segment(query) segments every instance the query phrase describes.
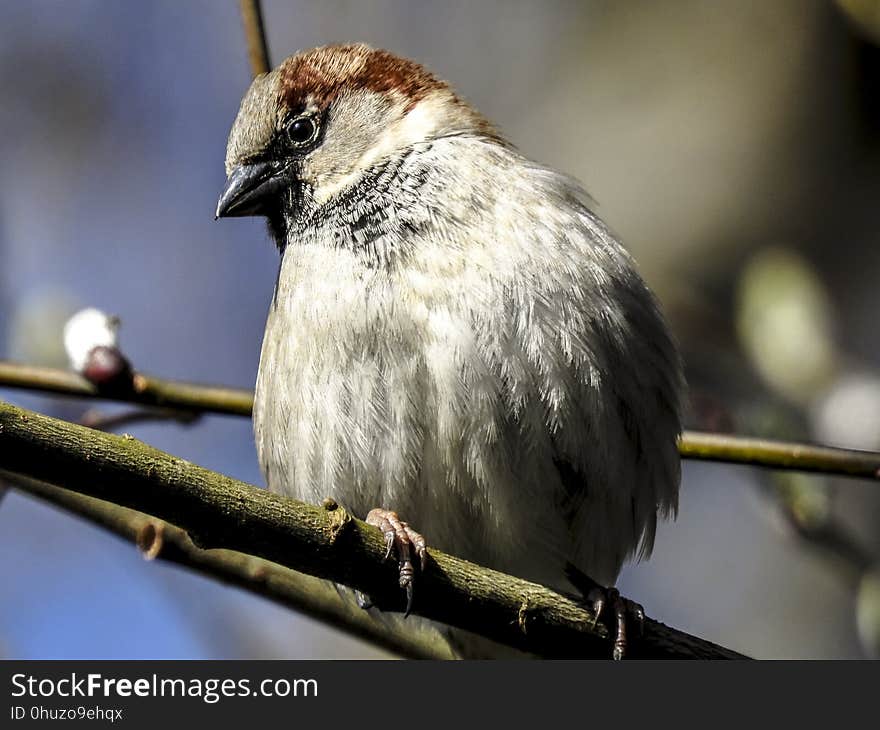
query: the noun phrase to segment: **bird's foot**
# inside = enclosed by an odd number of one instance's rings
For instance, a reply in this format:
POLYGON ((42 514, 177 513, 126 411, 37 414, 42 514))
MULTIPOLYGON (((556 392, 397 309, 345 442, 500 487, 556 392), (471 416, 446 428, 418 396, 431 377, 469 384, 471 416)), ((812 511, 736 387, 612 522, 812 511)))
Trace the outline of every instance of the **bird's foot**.
POLYGON ((587 596, 587 600, 591 605, 595 615, 594 620, 594 626, 600 619, 606 608, 610 610, 614 618, 613 625, 608 627, 613 631, 614 639, 612 656, 614 660, 622 660, 626 653, 628 644, 628 623, 632 618, 638 628, 638 635, 642 636, 644 628, 645 615, 643 606, 620 595, 617 589, 613 587, 608 588, 597 586, 590 590, 587 596))
MULTIPOLYGON (((423 536, 414 530, 405 522, 400 519, 396 512, 379 508, 369 511, 365 521, 382 531, 386 545, 385 560, 391 556, 392 550, 396 552, 399 565, 399 584, 406 592, 407 601, 405 615, 409 615, 412 607, 414 575, 413 554, 418 555, 420 571, 425 569, 427 558, 426 542, 423 536)), ((357 598, 361 607, 370 607, 369 599, 362 594, 357 598)))

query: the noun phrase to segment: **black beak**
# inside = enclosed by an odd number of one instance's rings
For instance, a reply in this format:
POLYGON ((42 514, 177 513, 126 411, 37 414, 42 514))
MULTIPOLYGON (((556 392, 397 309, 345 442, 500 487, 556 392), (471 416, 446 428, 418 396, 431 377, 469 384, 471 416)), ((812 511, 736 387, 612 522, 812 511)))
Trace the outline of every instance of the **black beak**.
POLYGON ((233 169, 227 180, 226 185, 218 201, 215 218, 265 215, 270 209, 274 200, 289 183, 284 171, 266 161, 241 165, 233 169))

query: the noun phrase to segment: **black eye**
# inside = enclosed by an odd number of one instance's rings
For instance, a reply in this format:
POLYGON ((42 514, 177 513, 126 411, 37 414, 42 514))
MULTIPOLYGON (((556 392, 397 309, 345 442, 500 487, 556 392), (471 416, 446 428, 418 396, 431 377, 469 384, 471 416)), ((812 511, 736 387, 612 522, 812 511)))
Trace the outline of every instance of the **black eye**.
POLYGON ((294 146, 299 147, 304 146, 313 141, 317 134, 317 126, 315 122, 311 117, 303 116, 294 119, 287 125, 287 133, 290 140, 294 146))

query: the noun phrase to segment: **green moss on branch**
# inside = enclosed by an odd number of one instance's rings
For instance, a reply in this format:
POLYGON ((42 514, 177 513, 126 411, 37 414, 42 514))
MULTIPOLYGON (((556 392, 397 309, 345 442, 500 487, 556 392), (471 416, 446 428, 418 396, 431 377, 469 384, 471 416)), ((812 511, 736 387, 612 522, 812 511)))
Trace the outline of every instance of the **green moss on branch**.
MULTIPOLYGON (((342 508, 326 509, 286 499, 160 451, 130 437, 105 434, 0 403, 0 468, 161 518, 187 531, 198 547, 234 550, 275 562, 297 571, 338 582, 367 592, 381 610, 401 611, 404 600, 397 586, 396 565, 383 560, 385 547, 379 531, 347 515, 342 508)), ((550 657, 608 657, 610 649, 606 630, 601 623, 592 629, 592 614, 578 602, 541 586, 485 568, 431 549, 428 568, 417 580, 415 614, 463 628, 517 648, 550 657)), ((644 639, 634 646, 632 656, 672 658, 740 658, 735 652, 648 620, 644 639)))

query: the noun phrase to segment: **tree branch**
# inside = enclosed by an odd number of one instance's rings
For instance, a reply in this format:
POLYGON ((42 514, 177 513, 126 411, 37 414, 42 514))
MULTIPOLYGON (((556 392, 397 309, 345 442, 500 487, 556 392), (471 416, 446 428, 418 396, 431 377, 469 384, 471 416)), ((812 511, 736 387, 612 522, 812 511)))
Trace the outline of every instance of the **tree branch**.
MULTIPOLYGON (((220 547, 256 556, 364 591, 382 611, 402 611, 404 601, 397 584, 397 567, 384 560, 385 546, 381 534, 330 501, 322 508, 286 499, 164 453, 132 438, 94 431, 0 402, 0 468, 156 516, 186 530, 195 544, 205 549, 220 547)), ((418 577, 414 613, 479 634, 513 647, 547 657, 609 657, 608 631, 602 623, 593 626, 593 614, 578 601, 534 583, 511 577, 430 549, 428 569, 418 577)), ((659 658, 744 658, 740 654, 648 619, 644 638, 633 645, 631 656, 659 658)))
MULTIPOLYGON (((131 389, 111 392, 101 392, 83 378, 71 372, 43 367, 29 366, 0 360, 0 387, 48 392, 77 397, 109 399, 183 411, 243 416, 251 416, 253 393, 247 390, 194 384, 135 374, 131 389)), ((682 458, 766 467, 775 469, 812 472, 874 480, 880 479, 880 457, 879 453, 698 431, 685 431, 679 443, 682 458)))
POLYGON ((692 431, 685 431, 680 441, 679 450, 683 458, 767 467, 782 470, 791 470, 861 478, 872 480, 880 480, 880 453, 740 436, 692 431))
POLYGON ((270 68, 269 53, 265 33, 260 0, 240 0, 240 7, 251 69, 254 76, 269 72, 270 68))
POLYGON ((452 659, 451 651, 438 639, 423 632, 395 632, 385 623, 374 621, 367 612, 342 599, 337 590, 327 581, 309 576, 257 557, 226 549, 202 549, 196 546, 185 531, 153 516, 26 477, 0 472, 4 480, 12 487, 96 524, 136 545, 146 560, 160 559, 262 596, 328 624, 355 637, 366 640, 395 654, 412 659, 452 659))
POLYGON ((106 414, 95 408, 85 412, 78 422, 82 425, 93 429, 105 431, 117 431, 125 427, 148 422, 163 421, 174 421, 183 425, 191 425, 197 422, 202 415, 196 411, 180 411, 164 409, 146 408, 142 409, 138 408, 120 413, 106 414))
POLYGON ((104 399, 178 410, 250 417, 253 403, 253 393, 247 390, 195 384, 178 381, 167 380, 135 373, 130 389, 119 388, 110 392, 101 391, 84 378, 74 372, 38 366, 26 365, 0 360, 0 386, 31 391, 39 391, 81 398, 104 399))

